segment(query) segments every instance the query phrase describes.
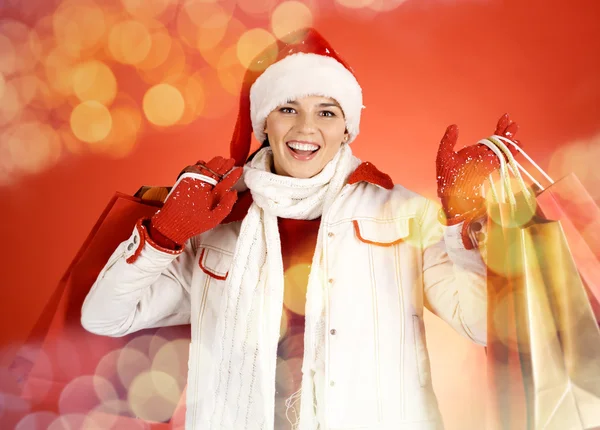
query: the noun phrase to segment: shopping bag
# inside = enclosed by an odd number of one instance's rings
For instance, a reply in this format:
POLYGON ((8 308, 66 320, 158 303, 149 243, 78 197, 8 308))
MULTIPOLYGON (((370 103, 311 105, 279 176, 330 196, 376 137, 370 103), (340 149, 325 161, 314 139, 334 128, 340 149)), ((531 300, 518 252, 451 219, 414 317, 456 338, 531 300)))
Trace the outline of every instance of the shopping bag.
POLYGON ((117 192, 111 199, 64 275, 43 311, 26 343, 11 365, 11 370, 17 373, 22 385, 21 396, 29 401, 33 410, 56 412, 62 414, 93 414, 115 421, 111 426, 126 426, 121 420, 128 417, 136 423, 132 428, 170 421, 177 405, 181 403, 181 396, 187 377, 187 364, 190 333, 189 326, 180 326, 143 330, 124 337, 116 338, 95 335, 84 330, 80 324, 81 306, 91 286, 117 246, 129 237, 138 219, 152 215, 163 205, 159 200, 167 196, 168 188, 142 187, 134 197, 117 192), (134 420, 140 416, 144 420, 134 420))
POLYGON ((600 209, 576 176, 572 173, 553 183, 538 194, 536 200, 545 217, 549 219, 561 221, 562 226, 579 272, 585 284, 588 296, 597 321, 600 322, 600 209))
MULTIPOLYGON (((500 175, 505 186, 502 196, 508 191, 510 198, 508 203, 504 197, 489 206, 487 251, 488 279, 488 376, 490 384, 490 429, 591 429, 600 425, 600 332, 583 284, 560 222, 544 219, 535 204, 534 194, 524 185, 518 195, 513 193, 507 180, 508 171, 501 157, 500 175)), ((524 183, 507 148, 503 146, 502 150, 513 166, 512 173, 524 183)))

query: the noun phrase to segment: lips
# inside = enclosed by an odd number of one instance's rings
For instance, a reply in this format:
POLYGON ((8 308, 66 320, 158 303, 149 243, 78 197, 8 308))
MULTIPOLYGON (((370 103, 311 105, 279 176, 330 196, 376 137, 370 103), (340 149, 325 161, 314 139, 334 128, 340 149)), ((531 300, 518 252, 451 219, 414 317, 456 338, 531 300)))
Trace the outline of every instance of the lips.
POLYGON ((300 161, 309 161, 314 158, 321 148, 321 146, 313 142, 303 141, 297 141, 295 140, 286 142, 286 145, 291 155, 296 159, 300 161))

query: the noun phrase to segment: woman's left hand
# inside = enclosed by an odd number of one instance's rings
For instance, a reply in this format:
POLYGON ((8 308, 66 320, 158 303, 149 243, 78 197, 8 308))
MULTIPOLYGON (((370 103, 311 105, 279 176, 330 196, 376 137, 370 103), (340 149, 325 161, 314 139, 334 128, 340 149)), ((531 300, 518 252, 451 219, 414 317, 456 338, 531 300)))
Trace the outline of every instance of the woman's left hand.
MULTIPOLYGON (((484 145, 477 144, 466 147, 457 152, 453 151, 458 139, 458 129, 457 125, 451 125, 447 129, 440 143, 436 160, 437 184, 437 191, 441 201, 448 225, 452 225, 481 215, 485 210, 484 200, 481 194, 481 186, 488 176, 500 167, 500 161, 493 151, 484 145)), ((508 114, 504 114, 498 122, 494 134, 508 138, 517 144, 521 144, 513 138, 518 130, 518 125, 510 119, 508 114)), ((511 152, 516 153, 515 149, 509 144, 511 152)))

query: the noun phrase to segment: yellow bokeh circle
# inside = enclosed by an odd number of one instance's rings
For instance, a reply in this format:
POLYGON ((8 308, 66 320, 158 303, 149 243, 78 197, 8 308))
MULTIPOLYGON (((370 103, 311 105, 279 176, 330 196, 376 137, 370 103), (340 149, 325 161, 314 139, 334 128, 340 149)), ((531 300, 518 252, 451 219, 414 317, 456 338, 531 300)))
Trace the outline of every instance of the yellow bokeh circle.
POLYGON ((273 46, 272 53, 270 51, 266 54, 271 63, 277 56, 277 49, 274 44, 276 40, 270 32, 260 28, 256 28, 247 31, 239 38, 237 45, 237 55, 240 62, 245 68, 251 68, 255 66, 251 63, 259 54, 269 47, 273 46))
POLYGON ((99 61, 94 60, 78 65, 73 72, 73 88, 74 92, 80 101, 87 101, 94 100, 108 106, 115 98, 117 91, 117 81, 111 69, 105 64, 99 61))
POLYGON ((97 101, 93 100, 84 102, 74 108, 70 117, 70 122, 71 128, 76 137, 82 141, 91 143, 99 141, 103 139, 109 134, 112 127, 112 118, 110 112, 104 105, 97 101))
POLYGON ((143 109, 146 117, 150 123, 160 126, 170 126, 176 124, 181 118, 184 112, 185 106, 184 98, 179 90, 173 86, 168 84, 158 84, 148 90, 144 96, 143 101, 143 109))
POLYGON ((277 38, 282 39, 291 32, 304 28, 311 27, 313 22, 313 15, 310 9, 304 3, 297 1, 287 1, 280 4, 273 12, 271 19, 271 28, 273 33, 277 38))
POLYGON ((134 20, 128 20, 116 24, 111 30, 109 36, 109 51, 115 60, 124 64, 135 65, 142 62, 148 55, 152 46, 152 39, 149 29, 143 24, 134 20))
POLYGON ((169 374, 159 371, 149 371, 138 375, 132 383, 128 391, 128 399, 131 409, 137 417, 150 421, 163 422, 171 417, 180 399, 182 392, 176 380, 169 374))

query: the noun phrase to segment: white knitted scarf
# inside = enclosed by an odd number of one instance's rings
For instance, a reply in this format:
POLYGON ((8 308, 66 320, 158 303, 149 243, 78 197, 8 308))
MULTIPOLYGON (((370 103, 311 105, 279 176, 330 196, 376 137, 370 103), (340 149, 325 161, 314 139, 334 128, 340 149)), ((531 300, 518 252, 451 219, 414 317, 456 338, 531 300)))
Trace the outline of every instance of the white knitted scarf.
MULTIPOLYGON (((211 357, 214 362, 212 381, 202 381, 208 384, 207 401, 203 408, 211 430, 273 429, 277 349, 283 304, 284 274, 277 217, 309 220, 324 216, 352 173, 361 162, 353 156, 350 147, 344 143, 333 159, 315 177, 303 179, 281 176, 271 172, 272 156, 271 148, 262 149, 244 168, 243 180, 252 193, 253 202, 242 224, 220 309, 211 357)), ((308 282, 306 304, 302 388, 294 397, 300 396, 300 417, 294 428, 313 430, 317 428, 313 380, 315 368, 320 359, 324 319, 323 283, 321 266, 323 245, 322 230, 320 227, 308 282)))

